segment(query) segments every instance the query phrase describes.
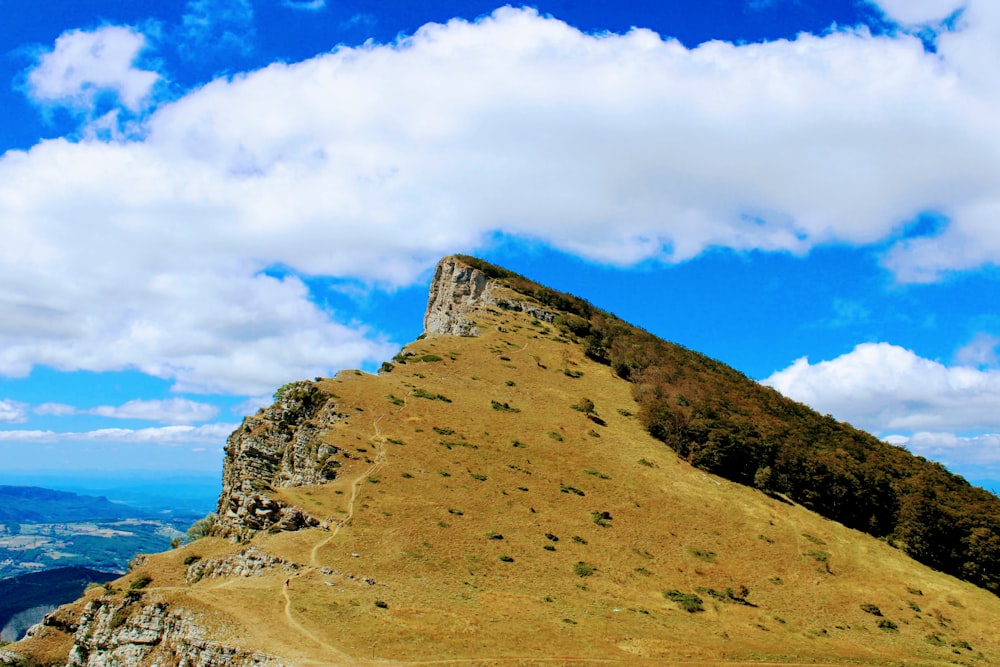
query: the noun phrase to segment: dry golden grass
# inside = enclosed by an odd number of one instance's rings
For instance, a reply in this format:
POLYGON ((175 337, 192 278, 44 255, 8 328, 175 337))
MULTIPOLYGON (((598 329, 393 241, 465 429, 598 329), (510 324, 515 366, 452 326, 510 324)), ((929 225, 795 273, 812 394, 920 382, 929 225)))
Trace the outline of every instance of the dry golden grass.
POLYGON ((483 312, 480 338, 428 337, 407 346, 411 361, 380 377, 349 371, 322 382, 351 416, 322 436, 354 457, 331 485, 280 490, 274 494, 327 520, 331 528, 259 536, 253 541, 262 549, 300 565, 286 592, 284 571, 235 580, 205 579, 193 585, 183 584, 186 555, 216 556, 243 546, 207 539, 153 558, 118 584, 145 572, 153 579, 147 594, 193 610, 218 639, 277 655, 291 665, 366 664, 374 654, 378 664, 674 664, 1000 664, 1000 642, 993 627, 1000 618, 1000 598, 927 568, 881 542, 795 506, 695 470, 642 430, 629 386, 553 328, 516 313, 483 312), (705 611, 690 614, 663 594, 673 590, 700 596, 705 611), (594 402, 594 415, 579 410, 586 398, 594 402), (611 518, 602 527, 593 517, 605 511, 611 518), (865 611, 861 605, 877 605, 881 617, 865 611))

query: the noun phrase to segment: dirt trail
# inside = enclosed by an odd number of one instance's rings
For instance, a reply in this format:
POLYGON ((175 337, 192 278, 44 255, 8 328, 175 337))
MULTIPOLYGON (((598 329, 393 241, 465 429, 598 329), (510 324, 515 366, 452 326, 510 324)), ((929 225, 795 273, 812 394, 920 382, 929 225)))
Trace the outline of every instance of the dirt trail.
POLYGON ((291 612, 292 600, 287 586, 282 591, 285 601, 284 614, 289 624, 300 633, 333 654, 337 660, 341 661, 341 664, 354 665, 360 662, 355 658, 343 652, 338 648, 325 642, 299 623, 294 617, 291 612))

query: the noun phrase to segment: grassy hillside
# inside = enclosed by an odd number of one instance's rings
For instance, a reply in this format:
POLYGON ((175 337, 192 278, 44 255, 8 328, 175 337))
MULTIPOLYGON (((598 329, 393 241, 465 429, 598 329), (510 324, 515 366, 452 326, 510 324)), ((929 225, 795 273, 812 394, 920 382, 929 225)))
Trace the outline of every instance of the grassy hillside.
MULTIPOLYGON (((657 417, 635 374, 615 367, 615 338, 604 349, 574 321, 549 326, 521 313, 490 309, 478 314, 480 337, 429 336, 406 347, 391 370, 375 376, 351 370, 315 384, 336 398, 338 411, 349 415, 320 436, 341 451, 339 477, 329 484, 271 492, 325 520, 329 528, 257 534, 251 545, 286 562, 253 576, 204 576, 188 583, 188 568, 240 552, 249 546, 211 537, 151 558, 114 584, 112 595, 189 610, 213 639, 278 656, 288 665, 401 664, 531 665, 600 662, 611 664, 1000 664, 1000 642, 993 628, 1000 617, 1000 599, 984 590, 920 564, 885 542, 782 498, 705 472, 649 433, 657 417)), ((39 637, 14 646, 54 665, 70 646, 69 634, 52 626, 39 637)), ((699 356, 690 372, 735 373, 699 356)), ((677 386, 693 407, 706 402, 681 379, 677 386)))
POLYGON ((564 313, 557 321, 559 330, 585 346, 588 357, 609 366, 616 375, 631 382, 643 423, 649 432, 695 466, 739 483, 787 496, 827 517, 886 540, 922 562, 1000 594, 1000 499, 936 464, 814 411, 746 378, 739 372, 705 356, 657 338, 573 296, 558 293, 515 274, 468 256, 461 259, 514 289, 564 313))

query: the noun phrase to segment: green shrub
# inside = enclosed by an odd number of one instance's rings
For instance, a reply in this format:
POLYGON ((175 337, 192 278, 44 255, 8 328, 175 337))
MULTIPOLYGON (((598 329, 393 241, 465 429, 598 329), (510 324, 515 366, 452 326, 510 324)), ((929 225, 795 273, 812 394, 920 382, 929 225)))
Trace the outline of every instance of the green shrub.
POLYGON ((501 555, 500 557, 499 555, 499 560, 503 562, 514 562, 514 558, 508 555, 501 555))
POLYGON ((675 589, 663 592, 665 598, 674 602, 682 609, 687 612, 692 613, 704 611, 702 599, 694 594, 685 593, 675 589))
POLYGON ((131 590, 140 590, 145 588, 152 582, 152 578, 147 575, 140 575, 130 583, 129 588, 131 590))
POLYGON ((513 440, 512 442, 512 446, 516 448, 524 448, 526 447, 525 443, 522 442, 518 440, 513 440))
POLYGON ((598 569, 593 565, 584 561, 578 561, 573 567, 574 573, 581 577, 591 576, 598 569))
POLYGON ((385 601, 381 600, 375 600, 374 602, 374 606, 381 609, 387 609, 388 605, 385 601))
POLYGON ((392 404, 397 406, 401 406, 405 404, 404 400, 393 395, 390 394, 385 396, 392 404))
POLYGON ((882 618, 878 623, 878 627, 886 632, 898 632, 898 625, 892 621, 888 619, 882 618))
POLYGON ((486 537, 491 540, 503 540, 504 538, 502 534, 492 531, 486 532, 486 537))
POLYGON ((193 523, 188 529, 186 535, 189 542, 194 541, 201 538, 210 536, 217 522, 218 517, 214 512, 209 514, 193 523))
POLYGON ((189 554, 191 555, 186 556, 183 562, 184 566, 189 566, 201 560, 201 556, 193 554, 189 554))
POLYGON ((521 410, 518 408, 510 406, 508 403, 504 402, 502 403, 494 400, 490 402, 492 407, 495 410, 504 412, 519 413, 521 410))
POLYGON ((579 536, 574 536, 571 538, 573 542, 584 545, 588 544, 587 540, 579 536))
POLYGON ((486 475, 481 474, 477 473, 474 473, 470 471, 469 474, 472 478, 478 481, 484 482, 488 479, 486 475))
POLYGON ((434 354, 427 354, 420 357, 420 360, 424 362, 437 362, 442 361, 442 357, 434 354))
POLYGON ((595 524, 604 527, 610 527, 613 518, 608 511, 593 511, 591 514, 592 519, 595 524))
POLYGON ((869 603, 860 604, 860 608, 867 613, 877 616, 882 616, 882 613, 879 607, 873 604, 869 603))
POLYGON ((716 553, 711 551, 692 547, 688 547, 687 550, 691 555, 706 562, 714 563, 716 560, 716 553))
POLYGON ((560 442, 564 441, 564 438, 560 433, 556 432, 550 432, 546 435, 552 439, 558 442, 560 442))
POLYGON ((587 495, 583 491, 577 488, 561 483, 560 484, 560 492, 564 493, 577 495, 581 497, 587 495))
POLYGON ((607 480, 612 479, 608 475, 592 469, 588 469, 584 470, 585 474, 597 477, 600 479, 607 480))
POLYGON ((543 549, 549 551, 556 551, 556 547, 555 546, 550 544, 545 544, 547 545, 543 545, 543 549))

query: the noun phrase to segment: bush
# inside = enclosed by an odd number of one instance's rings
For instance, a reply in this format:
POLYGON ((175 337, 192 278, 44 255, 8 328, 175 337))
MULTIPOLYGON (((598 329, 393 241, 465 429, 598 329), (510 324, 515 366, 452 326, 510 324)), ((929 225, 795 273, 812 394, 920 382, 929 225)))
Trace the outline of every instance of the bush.
POLYGON ((139 575, 136 579, 132 581, 129 587, 130 590, 139 590, 143 589, 149 585, 152 581, 151 577, 147 575, 139 575))
POLYGON ((507 555, 503 555, 499 556, 499 561, 510 563, 510 562, 514 562, 514 560, 511 556, 507 555))
POLYGON ((704 611, 703 602, 701 598, 694 594, 685 593, 675 589, 663 592, 665 598, 674 602, 682 609, 688 613, 692 613, 704 611))
POLYGON ((217 523, 218 517, 214 512, 209 514, 193 523, 188 529, 186 535, 189 542, 197 540, 211 535, 217 523))
POLYGON ((877 616, 882 616, 882 612, 881 612, 879 607, 870 603, 860 604, 860 608, 867 613, 877 616))
POLYGON ((595 566, 587 562, 579 561, 573 567, 574 573, 581 577, 591 576, 597 569, 595 566))
POLYGON ((593 511, 591 514, 592 519, 595 524, 604 527, 610 527, 611 525, 612 517, 608 511, 593 511))
POLYGON ((201 556, 193 554, 186 556, 183 562, 184 566, 189 566, 201 560, 201 556))
POLYGON ((892 621, 884 618, 879 621, 878 626, 881 629, 886 632, 898 632, 898 625, 892 621))

